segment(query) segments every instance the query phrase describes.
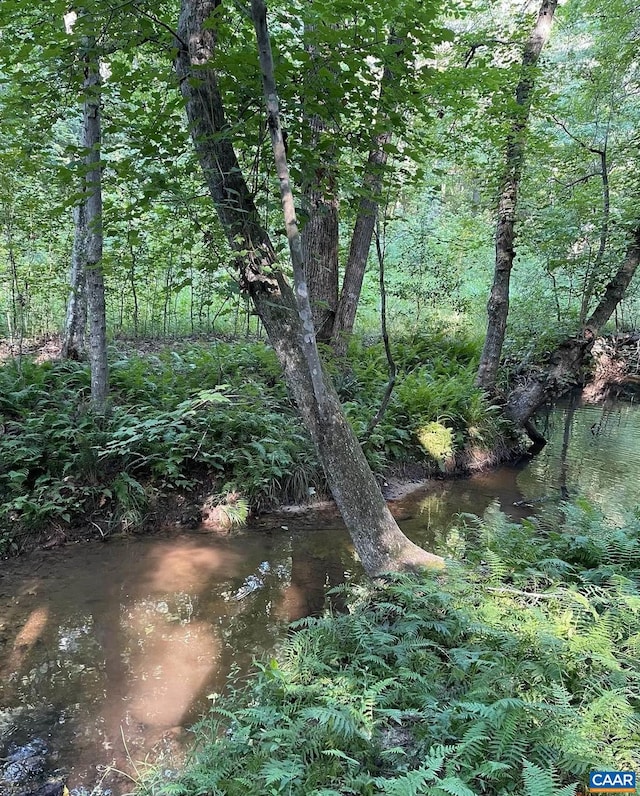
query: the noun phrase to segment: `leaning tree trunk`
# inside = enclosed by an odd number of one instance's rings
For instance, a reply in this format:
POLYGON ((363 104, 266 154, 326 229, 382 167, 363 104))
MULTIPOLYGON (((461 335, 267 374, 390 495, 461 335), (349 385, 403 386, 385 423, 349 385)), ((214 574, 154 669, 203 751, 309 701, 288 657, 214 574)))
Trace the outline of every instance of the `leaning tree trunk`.
POLYGON ((486 336, 475 384, 487 390, 492 390, 495 386, 505 334, 509 307, 510 278, 514 260, 515 221, 518 191, 524 162, 526 130, 528 123, 535 80, 535 69, 541 52, 550 35, 551 27, 558 0, 542 0, 537 22, 525 46, 520 79, 516 90, 514 114, 507 144, 505 166, 499 203, 495 245, 496 254, 494 278, 487 309, 488 320, 486 336))
POLYGON ((343 413, 333 386, 323 371, 317 351, 295 217, 293 209, 272 73, 264 4, 259 2, 252 3, 269 109, 268 120, 274 145, 295 274, 295 294, 276 265, 276 257, 268 235, 259 222, 259 217, 238 162, 230 136, 215 72, 209 65, 215 49, 215 31, 206 21, 220 4, 220 0, 182 0, 177 39, 176 68, 198 157, 221 222, 231 246, 237 252, 236 263, 244 289, 249 293, 283 368, 285 378, 316 448, 331 490, 365 569, 371 575, 392 570, 444 565, 442 559, 419 548, 407 539, 393 520, 357 440, 343 413))
POLYGON ((563 342, 552 354, 547 370, 542 376, 528 381, 514 389, 508 399, 506 410, 511 419, 526 429, 536 441, 535 432, 530 423, 535 412, 548 401, 565 393, 578 383, 586 358, 592 347, 596 337, 609 319, 622 299, 640 264, 640 223, 634 231, 624 261, 608 284, 600 301, 585 324, 580 334, 563 342))
POLYGON ((70 275, 70 290, 63 336, 61 353, 62 359, 83 360, 86 352, 85 338, 87 314, 86 276, 85 268, 86 262, 86 249, 87 231, 86 206, 84 201, 74 208, 74 239, 72 251, 70 275))
POLYGON ((93 410, 98 413, 105 413, 108 394, 108 376, 104 279, 101 261, 103 248, 101 170, 100 156, 101 148, 100 92, 101 82, 95 40, 89 39, 84 57, 85 67, 83 125, 83 141, 86 173, 85 182, 86 198, 85 202, 87 230, 86 239, 86 265, 85 272, 88 314, 89 318, 89 358, 91 374, 91 402, 93 410))

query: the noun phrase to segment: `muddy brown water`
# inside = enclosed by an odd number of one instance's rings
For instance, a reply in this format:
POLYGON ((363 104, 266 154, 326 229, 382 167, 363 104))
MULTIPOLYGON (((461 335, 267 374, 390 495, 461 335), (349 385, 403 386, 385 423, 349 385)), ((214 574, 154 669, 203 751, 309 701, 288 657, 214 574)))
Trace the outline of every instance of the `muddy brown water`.
MULTIPOLYGON (((292 620, 322 611, 328 588, 361 575, 348 535, 336 520, 326 521, 321 529, 293 515, 275 518, 269 529, 247 528, 237 536, 221 538, 202 532, 165 532, 156 536, 80 544, 0 563, 0 759, 0 794, 18 790, 20 767, 32 763, 48 773, 63 775, 73 796, 108 794, 119 796, 133 790, 132 781, 151 760, 170 767, 191 737, 185 729, 207 710, 208 695, 223 689, 228 673, 235 667, 242 677, 250 668, 253 657, 273 653, 292 620), (2 774, 13 776, 2 785, 2 774)), ((582 495, 599 504, 615 519, 640 502, 640 410, 631 404, 604 408, 568 406, 552 411, 544 422, 552 441, 539 457, 521 466, 502 468, 459 481, 434 483, 411 494, 396 506, 404 530, 414 541, 433 547, 443 546, 464 511, 481 514, 494 505, 518 519, 566 495, 582 495)))

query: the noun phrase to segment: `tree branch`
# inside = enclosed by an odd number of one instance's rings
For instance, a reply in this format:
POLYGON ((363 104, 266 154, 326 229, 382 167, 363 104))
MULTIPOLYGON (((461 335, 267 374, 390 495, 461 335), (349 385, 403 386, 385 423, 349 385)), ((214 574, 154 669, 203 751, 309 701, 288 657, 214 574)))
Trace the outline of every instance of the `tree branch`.
POLYGON ((185 51, 188 51, 188 45, 172 27, 165 23, 156 16, 141 8, 134 1, 130 4, 138 13, 154 22, 156 24, 171 34, 174 39, 178 42, 185 51))
POLYGON ((565 123, 554 115, 550 116, 556 124, 574 141, 580 145, 581 147, 590 152, 601 156, 603 154, 603 150, 599 148, 590 146, 573 134, 568 128, 565 123))

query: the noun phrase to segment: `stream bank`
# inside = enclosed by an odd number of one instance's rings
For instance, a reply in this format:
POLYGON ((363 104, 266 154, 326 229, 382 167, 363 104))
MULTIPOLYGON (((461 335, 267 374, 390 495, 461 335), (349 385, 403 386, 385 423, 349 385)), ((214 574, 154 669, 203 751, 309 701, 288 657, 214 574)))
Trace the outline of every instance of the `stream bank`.
MULTIPOLYGON (((0 556, 15 555, 40 543, 52 547, 89 536, 100 539, 152 529, 167 522, 189 529, 222 514, 232 523, 242 518, 244 500, 256 517, 282 504, 310 502, 326 493, 325 479, 309 436, 296 413, 274 354, 264 342, 252 340, 171 343, 139 352, 114 345, 110 352, 111 406, 104 418, 90 412, 88 366, 84 363, 23 357, 0 367, 0 556)), ((479 342, 475 339, 428 329, 395 342, 398 379, 386 413, 370 434, 367 430, 386 386, 386 359, 382 345, 354 340, 347 368, 328 361, 342 405, 355 432, 361 439, 370 467, 380 478, 408 470, 410 479, 430 474, 447 475, 490 466, 511 453, 515 442, 497 410, 474 385, 479 342)))

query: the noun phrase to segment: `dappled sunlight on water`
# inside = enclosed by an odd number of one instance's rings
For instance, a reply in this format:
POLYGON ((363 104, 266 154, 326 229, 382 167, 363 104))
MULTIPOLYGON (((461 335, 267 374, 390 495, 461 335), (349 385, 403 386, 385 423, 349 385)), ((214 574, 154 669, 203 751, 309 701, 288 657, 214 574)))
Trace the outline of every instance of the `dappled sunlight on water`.
POLYGON ((242 556, 241 551, 221 548, 213 548, 206 545, 206 538, 193 540, 182 538, 179 547, 163 547, 150 550, 147 554, 148 564, 145 571, 135 585, 138 592, 170 592, 185 589, 199 591, 205 587, 214 574, 224 575, 233 572, 242 556))
POLYGON ((22 668, 26 658, 33 647, 40 638, 48 622, 49 612, 46 606, 40 606, 31 611, 26 621, 15 637, 13 647, 0 671, 0 676, 4 680, 10 677, 12 673, 22 668))
POLYGON ((143 723, 151 727, 171 728, 182 724, 194 700, 211 680, 219 659, 220 641, 214 637, 213 627, 201 620, 177 625, 158 617, 150 619, 147 615, 147 623, 140 634, 136 634, 129 649, 127 710, 133 721, 143 723))
POLYGON ((244 534, 223 539, 200 533, 114 540, 106 544, 77 545, 4 563, 0 578, 0 639, 0 669, 5 673, 0 694, 0 731, 3 737, 0 753, 40 737, 49 749, 47 770, 66 770, 71 790, 99 782, 115 796, 131 789, 129 777, 147 754, 176 753, 182 740, 181 727, 192 723, 206 710, 208 693, 222 690, 232 665, 249 670, 253 656, 273 649, 292 620, 322 610, 326 589, 343 581, 345 570, 354 568, 353 556, 346 532, 330 530, 295 538, 290 534, 244 534))

